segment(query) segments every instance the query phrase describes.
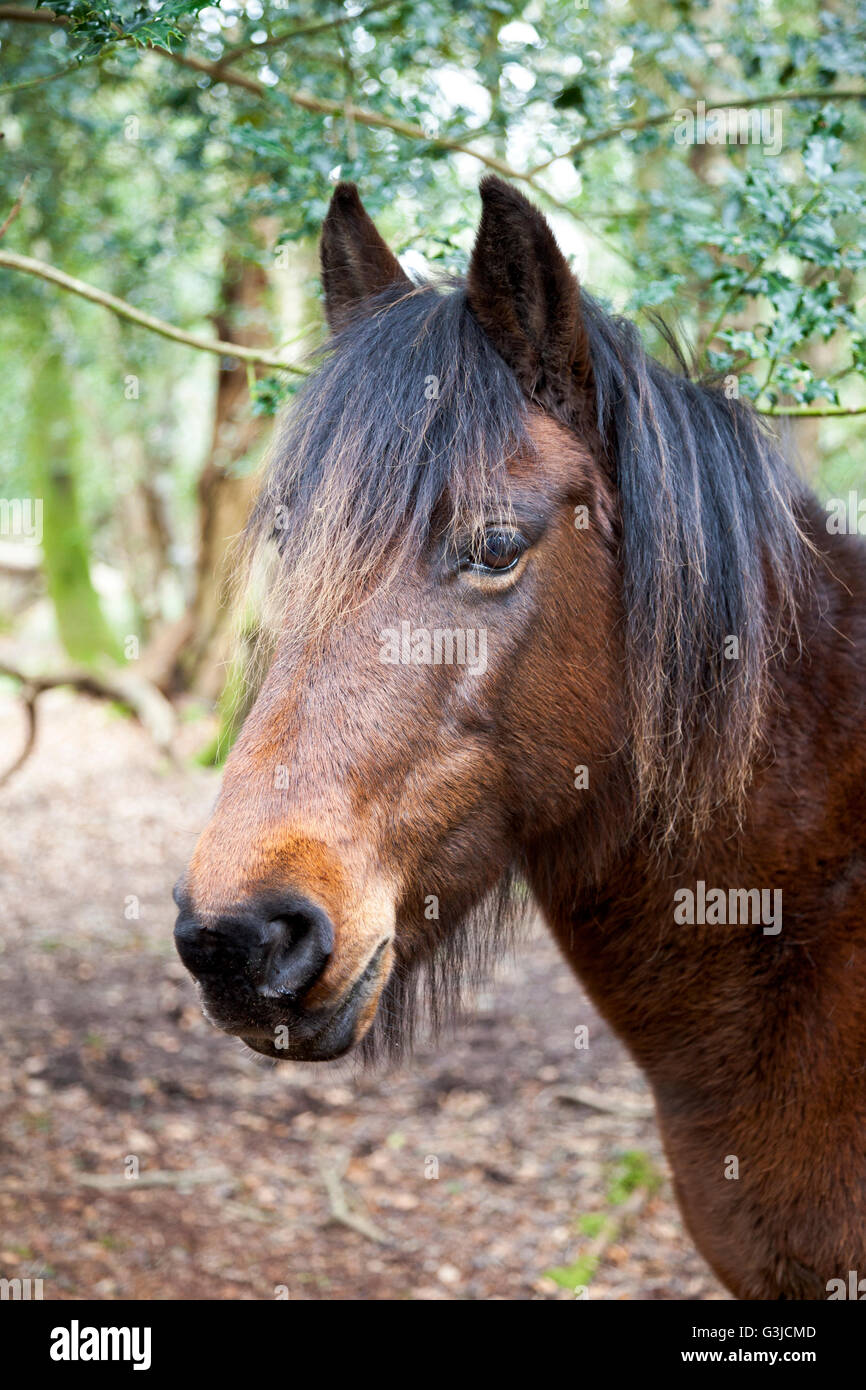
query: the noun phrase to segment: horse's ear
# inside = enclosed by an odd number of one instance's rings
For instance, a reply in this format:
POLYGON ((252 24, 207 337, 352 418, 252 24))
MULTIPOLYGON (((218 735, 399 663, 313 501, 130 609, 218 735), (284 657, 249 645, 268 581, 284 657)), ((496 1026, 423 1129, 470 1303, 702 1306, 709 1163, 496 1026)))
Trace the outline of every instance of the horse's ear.
POLYGON ((552 395, 561 405, 589 389, 591 374, 589 347, 581 315, 579 286, 541 213, 522 194, 492 174, 481 181, 482 215, 467 278, 468 301, 474 316, 530 396, 552 395))
POLYGON ((350 320, 361 302, 395 283, 411 284, 396 258, 387 246, 364 208, 355 184, 341 181, 335 188, 322 230, 320 253, 327 320, 332 329, 339 330, 350 320))

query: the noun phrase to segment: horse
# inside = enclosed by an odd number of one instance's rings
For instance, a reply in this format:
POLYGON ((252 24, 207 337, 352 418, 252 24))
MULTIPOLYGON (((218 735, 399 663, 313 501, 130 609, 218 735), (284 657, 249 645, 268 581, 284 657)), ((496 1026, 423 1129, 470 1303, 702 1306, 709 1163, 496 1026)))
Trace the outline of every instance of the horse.
POLYGON ((329 342, 281 428, 247 534, 252 569, 272 615, 270 663, 226 764, 220 796, 177 889, 176 944, 212 1023, 270 1059, 328 1061, 359 1045, 361 1058, 406 1051, 418 1017, 441 1021, 527 911, 538 911, 594 1004, 648 1078, 684 1224, 717 1276, 738 1299, 819 1299, 866 1264, 864 1185, 866 1170, 866 551, 828 517, 750 405, 725 386, 653 360, 632 324, 607 312, 577 281, 541 212, 508 183, 490 175, 480 183, 481 217, 466 277, 433 283, 410 280, 370 219, 353 184, 337 185, 321 233, 321 263, 329 342))

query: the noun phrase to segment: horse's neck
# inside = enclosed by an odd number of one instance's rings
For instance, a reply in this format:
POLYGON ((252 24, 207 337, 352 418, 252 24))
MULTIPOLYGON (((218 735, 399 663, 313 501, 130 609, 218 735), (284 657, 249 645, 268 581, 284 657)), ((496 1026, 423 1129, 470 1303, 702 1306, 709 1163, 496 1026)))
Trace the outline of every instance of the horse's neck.
MULTIPOLYGON (((861 541, 830 537, 826 562, 818 568, 815 601, 803 615, 803 656, 777 669, 778 705, 768 718, 767 745, 772 754, 755 774, 743 823, 720 825, 704 839, 699 852, 684 845, 662 862, 632 848, 613 855, 601 880, 588 887, 581 877, 587 858, 586 829, 570 829, 540 848, 533 867, 533 886, 558 942, 598 1005, 652 1076, 694 1080, 706 1068, 708 1083, 730 1084, 754 1066, 754 1049, 771 1050, 789 1033, 792 1006, 819 1034, 837 1027, 828 1021, 843 1004, 851 969, 859 966, 860 994, 866 993, 866 547, 861 541), (690 889, 698 906, 701 882, 705 889, 781 892, 781 931, 766 922, 719 925, 675 920, 676 894, 690 889), (711 1050, 706 1047, 707 1029, 714 1031, 711 1050)), ((866 1053, 866 1016, 855 1047, 866 1053)))
POLYGON ((681 1210, 699 1249, 738 1298, 825 1298, 829 1280, 850 1269, 866 1270, 866 1240, 861 1213, 866 1167, 862 1136, 866 1123, 866 561, 862 550, 842 542, 829 548, 828 562, 836 578, 818 577, 818 612, 804 613, 804 655, 778 671, 779 709, 766 729, 773 759, 754 775, 744 827, 717 828, 695 853, 682 846, 665 865, 623 848, 593 887, 582 877, 587 856, 574 827, 539 848, 530 869, 532 882, 556 938, 600 1011, 624 1040, 651 1082, 681 1210), (700 882, 711 889, 782 890, 782 930, 766 932, 763 923, 720 925, 709 920, 676 921, 675 893, 686 888, 698 895, 700 882))

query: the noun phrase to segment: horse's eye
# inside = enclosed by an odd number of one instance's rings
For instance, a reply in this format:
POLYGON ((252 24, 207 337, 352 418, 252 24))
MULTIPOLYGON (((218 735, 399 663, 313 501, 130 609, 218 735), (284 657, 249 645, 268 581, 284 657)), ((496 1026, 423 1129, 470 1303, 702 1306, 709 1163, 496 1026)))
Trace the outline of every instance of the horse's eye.
POLYGON ((483 574, 503 574, 515 568, 527 547, 525 539, 517 532, 506 529, 497 528, 488 530, 474 541, 461 559, 461 568, 470 570, 483 574))

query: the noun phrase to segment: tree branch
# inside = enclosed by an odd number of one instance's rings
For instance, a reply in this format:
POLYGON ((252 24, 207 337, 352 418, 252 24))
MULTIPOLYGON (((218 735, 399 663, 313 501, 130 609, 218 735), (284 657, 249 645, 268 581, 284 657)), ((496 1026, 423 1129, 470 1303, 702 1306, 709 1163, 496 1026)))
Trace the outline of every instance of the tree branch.
POLYGON ((45 8, 37 10, 23 6, 7 5, 0 5, 0 19, 16 22, 43 24, 67 23, 65 16, 58 16, 55 12, 45 8))
MULTIPOLYGON (((561 158, 568 159, 590 147, 607 142, 628 131, 639 131, 668 123, 685 111, 695 116, 698 112, 698 103, 693 101, 663 113, 629 119, 583 136, 565 151, 534 166, 527 172, 530 177, 534 177, 561 158)), ((758 96, 715 100, 704 103, 706 111, 749 108, 769 105, 775 102, 791 102, 801 100, 820 100, 826 102, 837 100, 866 100, 866 89, 843 89, 834 90, 822 89, 811 89, 796 91, 782 91, 758 96)))
POLYGON ((27 730, 23 748, 12 764, 0 775, 0 787, 8 782, 28 758, 35 744, 37 724, 36 700, 47 691, 59 687, 68 687, 89 696, 126 705, 151 736, 159 749, 174 761, 173 741, 176 731, 176 716, 170 703, 154 685, 132 671, 120 670, 100 676, 88 671, 70 671, 48 676, 31 676, 0 660, 0 676, 18 681, 27 716, 27 730))
POLYGON ((166 338, 203 351, 305 376, 304 369, 288 361, 269 349, 243 345, 188 332, 136 308, 128 302, 73 277, 45 262, 15 253, 0 251, 0 267, 22 271, 48 282, 108 309, 119 317, 148 329, 166 338))
MULTIPOLYGON (((557 207, 566 208, 543 189, 534 184, 531 172, 517 170, 498 157, 484 153, 463 140, 429 134, 421 127, 405 121, 339 101, 316 97, 303 91, 279 88, 279 94, 292 104, 312 112, 352 119, 362 125, 389 130, 396 134, 426 143, 440 149, 467 154, 504 177, 527 182, 557 207)), ((182 52, 174 52, 159 45, 150 45, 150 50, 181 66, 208 76, 216 83, 221 82, 244 90, 261 99, 269 99, 278 89, 270 87, 256 79, 223 64, 226 60, 212 61, 182 52)), ((66 24, 68 19, 49 10, 30 11, 18 6, 0 5, 0 18, 20 22, 31 22, 35 16, 40 16, 36 22, 66 24)))
POLYGON ((350 23, 355 24, 361 22, 369 15, 391 7, 403 0, 376 0, 372 4, 352 15, 346 14, 288 30, 283 33, 270 36, 259 44, 248 43, 226 50, 218 64, 231 64, 248 55, 263 52, 299 37, 315 34, 350 23))
POLYGON ((394 1244, 391 1238, 377 1227, 370 1217, 353 1210, 350 1206, 342 1184, 342 1177, 346 1164, 346 1159, 344 1154, 337 1165, 328 1164, 321 1155, 318 1160, 318 1165, 328 1197, 330 1212, 329 1221, 348 1227, 375 1243, 388 1246, 394 1244))
POLYGON ((30 182, 30 175, 27 174, 21 186, 18 196, 9 213, 0 227, 0 240, 2 238, 21 210, 26 190, 30 182))
POLYGON ((36 688, 17 672, 13 673, 7 670, 0 669, 0 674, 13 675, 21 681, 20 697, 24 705, 27 722, 25 738, 21 751, 14 760, 0 775, 0 787, 4 786, 26 762, 32 752, 35 745, 37 729, 37 719, 36 702, 41 691, 36 688))
POLYGON ((0 96, 5 96, 20 91, 26 90, 52 82, 81 71, 97 61, 96 56, 88 59, 76 60, 65 66, 47 74, 0 87, 0 96))
MULTIPOLYGON (((155 46, 153 51, 188 69, 207 75, 215 82, 235 86, 265 100, 276 92, 290 103, 311 112, 348 118, 368 127, 386 129, 407 138, 423 142, 440 149, 467 154, 505 177, 532 183, 530 174, 516 169, 504 160, 484 152, 460 139, 430 134, 418 125, 342 101, 318 97, 304 91, 270 87, 256 79, 213 61, 155 46)), ((542 188, 537 190, 549 197, 542 188)))
POLYGON ((804 405, 789 407, 755 407, 757 413, 771 417, 814 418, 854 416, 866 413, 866 405, 858 406, 840 406, 829 404, 825 406, 804 405))

